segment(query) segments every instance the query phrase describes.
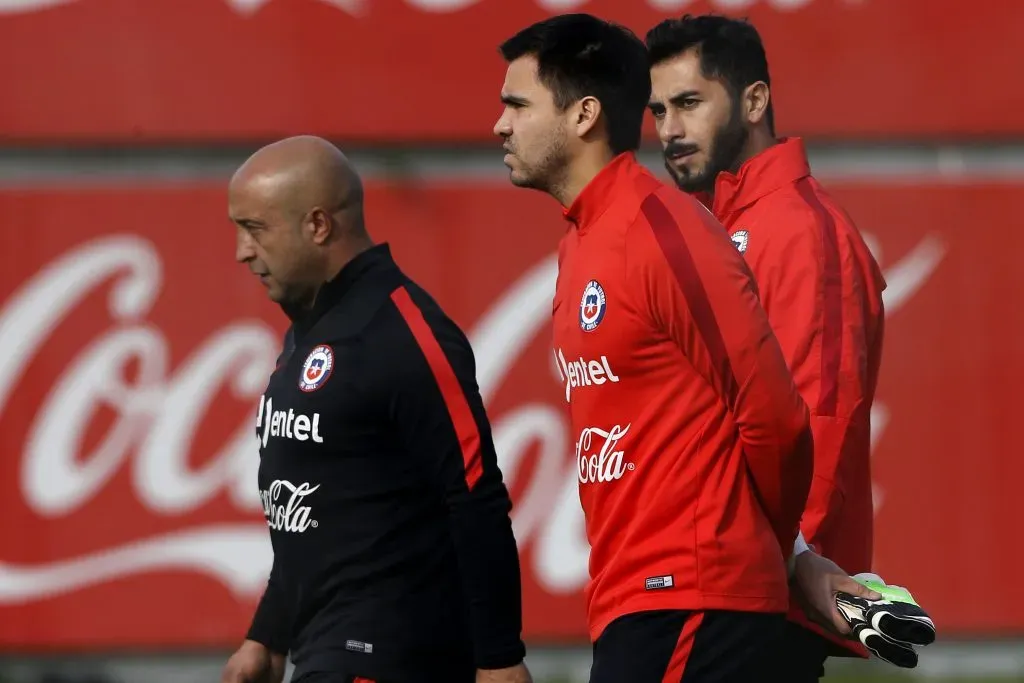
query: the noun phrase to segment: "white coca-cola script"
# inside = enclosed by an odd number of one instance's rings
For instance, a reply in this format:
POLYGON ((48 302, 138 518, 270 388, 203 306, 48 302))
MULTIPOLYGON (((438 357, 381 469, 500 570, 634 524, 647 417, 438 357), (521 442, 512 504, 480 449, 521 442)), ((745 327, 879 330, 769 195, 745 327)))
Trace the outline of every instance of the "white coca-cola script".
POLYGON ((630 426, 628 423, 624 428, 617 424, 607 431, 594 427, 588 427, 583 429, 576 443, 576 454, 578 473, 578 480, 580 484, 613 482, 620 479, 628 470, 634 470, 634 464, 624 460, 624 450, 616 450, 618 443, 628 432, 630 426))
POLYGON ((312 485, 307 482, 296 485, 286 480, 274 480, 267 489, 260 490, 260 496, 268 526, 273 530, 294 533, 303 533, 309 529, 318 527, 318 521, 310 517, 312 509, 310 505, 303 505, 304 499, 319 490, 320 484, 312 485), (284 497, 281 492, 286 492, 284 497))
MULTIPOLYGON (((184 518, 224 493, 252 522, 199 524, 40 564, 16 564, 0 560, 0 605, 37 600, 141 572, 171 568, 210 575, 238 594, 252 598, 263 590, 272 557, 266 526, 259 513, 267 514, 267 497, 257 496, 256 407, 275 362, 281 341, 264 322, 228 320, 171 369, 166 332, 147 319, 164 286, 161 258, 152 243, 133 235, 114 235, 79 245, 44 267, 5 298, 0 309, 0 416, 16 399, 14 392, 60 322, 103 285, 109 290, 107 305, 113 323, 93 339, 82 339, 79 353, 65 361, 61 374, 33 414, 21 453, 5 453, 5 457, 21 456, 19 490, 26 508, 56 523, 105 493, 114 474, 130 467, 133 497, 156 519, 184 518), (210 398, 225 388, 254 407, 201 468, 188 464, 196 429, 210 409, 210 398), (101 405, 117 414, 97 448, 83 454, 85 434, 101 405), (124 378, 129 364, 137 370, 130 382, 124 378)), ((574 593, 585 585, 589 552, 578 497, 578 480, 600 481, 620 472, 614 444, 626 431, 591 432, 575 461, 564 407, 548 401, 525 401, 492 416, 495 445, 506 481, 519 493, 513 513, 513 526, 521 549, 531 548, 528 573, 548 593, 574 593), (538 456, 529 481, 519 481, 523 456, 534 449, 538 456), (586 450, 586 469, 579 463, 586 450)), ((469 334, 478 362, 478 381, 484 401, 489 405, 549 319, 557 265, 552 253, 524 272, 480 317, 469 334)), ((889 284, 885 297, 888 316, 899 310, 940 264, 947 248, 937 237, 928 236, 885 273, 889 284)), ((284 503, 285 514, 272 507, 268 519, 292 530, 314 522, 309 513, 284 503)), ((873 441, 879 438, 890 416, 881 400, 875 406, 873 441)), ((552 362, 552 381, 559 381, 552 362)))

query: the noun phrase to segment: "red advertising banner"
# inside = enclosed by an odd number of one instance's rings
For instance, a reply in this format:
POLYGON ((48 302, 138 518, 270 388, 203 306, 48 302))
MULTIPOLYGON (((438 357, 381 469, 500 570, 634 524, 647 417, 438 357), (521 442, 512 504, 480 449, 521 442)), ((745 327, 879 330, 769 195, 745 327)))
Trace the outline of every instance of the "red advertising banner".
MULTIPOLYGON (((243 635, 270 568, 270 545, 256 486, 255 406, 277 355, 284 319, 244 268, 232 263, 234 230, 227 220, 223 186, 0 192, 0 218, 7 227, 0 265, 0 518, 5 520, 0 556, 0 649, 231 646, 243 635)), ((1020 387, 1024 381, 1024 309, 1016 303, 1024 281, 1018 262, 1023 246, 1024 187, 1009 185, 836 186, 835 191, 869 237, 886 274, 889 321, 882 379, 875 411, 876 568, 887 580, 911 586, 945 634, 1024 633, 1024 592, 1015 572, 1024 562, 1016 503, 1024 470, 1018 436, 1020 387)), ((367 187, 368 213, 376 239, 390 241, 398 261, 438 299, 470 335, 502 465, 515 499, 514 519, 524 574, 526 636, 533 642, 584 641, 583 600, 588 553, 577 496, 573 443, 551 354, 549 319, 561 218, 555 203, 539 194, 493 184, 433 184, 367 187)))
POLYGON ((595 0, 571 3, 550 0, 177 0, 0 0, 0 73, 4 73, 0 139, 8 141, 120 141, 125 143, 241 139, 311 132, 349 141, 488 141, 500 108, 498 100, 504 69, 496 45, 520 28, 559 11, 586 11, 624 23, 641 35, 663 18, 689 12, 717 11, 749 16, 763 32, 768 50, 781 132, 816 137, 1004 136, 1024 133, 1017 68, 1024 60, 1024 4, 1016 0, 991 0, 969 6, 952 0, 595 0), (968 101, 951 93, 970 84, 968 101))

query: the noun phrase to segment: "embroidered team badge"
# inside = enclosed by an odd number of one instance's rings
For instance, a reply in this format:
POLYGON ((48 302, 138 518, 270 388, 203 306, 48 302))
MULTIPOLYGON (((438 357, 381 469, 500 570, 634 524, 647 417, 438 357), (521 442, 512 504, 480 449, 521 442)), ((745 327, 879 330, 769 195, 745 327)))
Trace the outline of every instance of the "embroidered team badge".
POLYGON ((740 253, 743 254, 747 250, 749 238, 749 233, 745 230, 738 230, 729 237, 740 253))
POLYGON ((329 345, 318 345, 308 355, 303 365, 299 382, 299 389, 304 392, 312 392, 322 387, 331 374, 334 362, 333 351, 329 345))
POLYGON ((586 332, 592 331, 601 323, 606 311, 606 295, 600 283, 595 280, 590 280, 586 286, 580 303, 579 320, 581 329, 586 332))

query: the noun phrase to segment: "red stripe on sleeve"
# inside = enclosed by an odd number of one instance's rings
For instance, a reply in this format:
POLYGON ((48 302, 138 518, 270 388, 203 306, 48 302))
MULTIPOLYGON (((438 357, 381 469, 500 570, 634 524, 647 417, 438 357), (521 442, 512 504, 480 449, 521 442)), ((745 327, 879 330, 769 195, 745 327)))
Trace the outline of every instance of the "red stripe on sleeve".
POLYGON ((712 365, 718 371, 728 406, 734 406, 738 393, 738 387, 731 365, 726 345, 705 288, 696 269, 692 253, 676 221, 662 201, 653 193, 642 203, 641 210, 650 225, 661 250, 683 293, 697 329, 709 353, 712 365))
POLYGON ((466 397, 452 367, 438 341, 418 306, 414 302, 405 288, 401 287, 392 292, 391 297, 408 326, 425 357, 439 387, 449 415, 454 426, 461 449, 465 470, 465 476, 468 487, 472 489, 483 474, 480 433, 466 397))
POLYGON ((823 298, 820 391, 815 414, 823 416, 835 416, 838 409, 838 389, 842 350, 843 304, 843 289, 839 245, 834 217, 825 207, 806 180, 797 184, 798 193, 817 215, 821 230, 823 261, 823 298))

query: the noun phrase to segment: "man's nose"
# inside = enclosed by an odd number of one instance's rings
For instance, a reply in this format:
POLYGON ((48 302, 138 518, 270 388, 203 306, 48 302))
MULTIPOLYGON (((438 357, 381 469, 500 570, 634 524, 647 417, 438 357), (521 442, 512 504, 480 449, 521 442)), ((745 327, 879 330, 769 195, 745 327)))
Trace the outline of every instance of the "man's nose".
POLYGON ((493 133, 497 136, 504 138, 511 136, 511 125, 506 112, 497 120, 493 128, 493 133))
POLYGON ((680 142, 685 138, 686 132, 682 117, 668 112, 658 121, 656 126, 659 137, 662 143, 676 142, 680 142))
POLYGON ((239 228, 237 232, 236 243, 236 254, 235 258, 238 263, 246 263, 256 257, 255 251, 252 238, 246 230, 239 228))

